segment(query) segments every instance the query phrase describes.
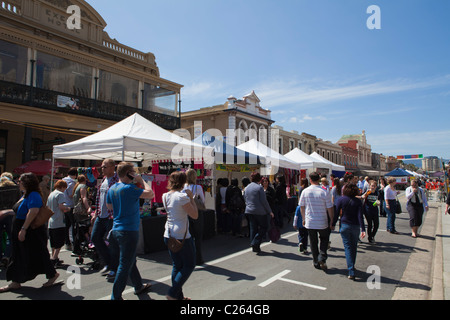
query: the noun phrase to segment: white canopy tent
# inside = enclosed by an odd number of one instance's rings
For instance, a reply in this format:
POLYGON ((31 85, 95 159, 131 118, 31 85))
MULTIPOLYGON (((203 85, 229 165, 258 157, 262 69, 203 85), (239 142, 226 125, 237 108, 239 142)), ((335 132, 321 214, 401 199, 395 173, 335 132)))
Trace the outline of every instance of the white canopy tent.
POLYGON ((290 153, 285 154, 285 157, 295 162, 300 163, 302 169, 314 169, 312 170, 319 168, 331 169, 331 165, 312 157, 301 150, 297 148, 296 148, 289 152, 290 153))
POLYGON ((330 165, 331 166, 331 170, 334 171, 344 172, 346 171, 345 167, 334 163, 326 159, 321 156, 316 152, 315 152, 310 156, 318 160, 330 165))
POLYGON ((193 140, 193 142, 200 144, 204 146, 208 146, 212 148, 211 152, 214 152, 214 154, 209 156, 214 157, 215 163, 220 164, 251 164, 255 165, 260 164, 265 160, 260 156, 247 151, 240 149, 225 142, 218 137, 212 136, 207 130, 202 135, 193 140))
POLYGON ((68 144, 54 146, 53 153, 53 160, 58 159, 103 160, 109 158, 118 161, 130 161, 134 162, 143 161, 165 160, 180 161, 186 159, 202 159, 204 146, 192 142, 166 130, 158 126, 136 113, 120 122, 102 131, 68 144))
POLYGON ((277 173, 279 168, 284 168, 297 170, 301 170, 301 166, 300 163, 291 160, 280 154, 274 150, 268 147, 262 143, 254 139, 253 139, 236 147, 239 149, 258 155, 263 159, 265 159, 266 170, 261 173, 264 175, 272 175, 277 173))

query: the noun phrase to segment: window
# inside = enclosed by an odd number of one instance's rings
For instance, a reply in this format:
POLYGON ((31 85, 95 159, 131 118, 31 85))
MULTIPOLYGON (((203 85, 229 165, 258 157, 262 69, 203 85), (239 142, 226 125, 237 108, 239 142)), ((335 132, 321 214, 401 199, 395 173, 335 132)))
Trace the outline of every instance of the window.
POLYGON ((39 52, 37 53, 36 70, 36 87, 43 89, 65 93, 81 97, 91 98, 92 78, 92 68, 66 59, 39 52))
POLYGON ((27 48, 8 42, 0 40, 0 80, 22 84, 26 84, 26 76, 27 66, 29 65, 28 52, 27 48))
POLYGON ((139 81, 115 74, 106 71, 100 70, 99 85, 99 100, 109 102, 120 105, 128 106, 137 108, 138 104, 139 90, 139 81))
POLYGON ((149 111, 160 113, 172 116, 177 116, 177 93, 160 87, 145 83, 144 86, 144 92, 143 109, 149 111))

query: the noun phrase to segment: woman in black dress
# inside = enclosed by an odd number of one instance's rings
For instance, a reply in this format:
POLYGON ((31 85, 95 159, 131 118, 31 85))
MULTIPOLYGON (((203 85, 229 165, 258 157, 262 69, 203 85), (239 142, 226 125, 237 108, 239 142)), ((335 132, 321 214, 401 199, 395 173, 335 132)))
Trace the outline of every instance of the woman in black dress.
POLYGON ((43 205, 42 198, 37 177, 33 174, 23 174, 19 180, 19 186, 24 195, 14 207, 13 210, 15 214, 12 233, 12 242, 13 250, 11 260, 6 273, 7 280, 12 282, 7 286, 0 288, 0 293, 21 289, 21 284, 34 279, 40 274, 45 274, 48 280, 42 287, 48 287, 53 285, 59 276, 50 260, 50 255, 46 245, 48 240, 46 224, 34 230, 30 226, 43 205))

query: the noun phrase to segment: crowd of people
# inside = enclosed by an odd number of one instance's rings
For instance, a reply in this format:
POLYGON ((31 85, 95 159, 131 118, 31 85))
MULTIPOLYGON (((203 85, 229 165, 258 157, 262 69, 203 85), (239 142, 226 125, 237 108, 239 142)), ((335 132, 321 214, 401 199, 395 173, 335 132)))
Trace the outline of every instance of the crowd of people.
MULTIPOLYGON (((49 179, 42 179, 41 183, 34 174, 22 174, 16 185, 11 174, 2 174, 2 186, 10 193, 2 199, 0 218, 1 228, 7 231, 6 251, 1 252, 2 263, 7 267, 6 280, 11 283, 0 289, 0 293, 20 289, 23 283, 35 279, 37 275, 45 274, 48 280, 43 287, 48 287, 56 284, 59 277, 57 269, 63 262, 58 257, 63 246, 73 251, 73 255, 80 254, 82 244, 88 242, 95 250, 103 267, 99 273, 114 281, 111 299, 120 300, 128 280, 133 284, 136 295, 146 292, 152 285, 143 282, 136 264, 136 255, 139 237, 140 199, 153 199, 154 193, 141 176, 135 174, 133 164, 124 162, 118 165, 109 158, 102 162, 103 179, 95 195, 91 194, 86 184, 86 177, 75 168, 71 169, 66 177, 56 182, 52 191, 48 189, 49 179), (42 206, 48 206, 54 213, 47 225, 32 229, 31 224, 42 206), (78 223, 87 219, 89 223, 83 227, 78 223), (50 253, 47 246, 48 239, 51 248, 50 253)), ((298 204, 292 226, 298 231, 298 250, 303 254, 308 254, 310 248, 314 268, 327 270, 327 253, 330 248, 330 236, 338 224, 345 252, 349 279, 356 279, 356 257, 358 243, 367 236, 369 243, 376 244, 375 240, 380 224, 380 217, 386 217, 386 230, 392 234, 398 234, 395 225, 395 218, 399 208, 398 195, 395 178, 373 180, 368 177, 357 177, 347 173, 341 178, 322 176, 315 171, 306 179, 301 179, 298 190, 298 204)), ((243 177, 240 188, 238 179, 221 178, 217 180, 216 207, 217 229, 219 233, 248 238, 253 252, 260 253, 262 244, 272 228, 281 229, 291 218, 287 208, 288 199, 286 183, 283 176, 277 176, 273 184, 258 173, 252 173, 249 178, 243 177)), ((182 289, 196 265, 204 264, 201 245, 203 234, 203 211, 198 209, 205 204, 204 190, 196 182, 196 170, 174 172, 169 176, 168 192, 163 195, 163 203, 167 216, 164 235, 164 240, 173 263, 172 284, 166 296, 168 300, 187 300, 182 289), (179 249, 172 242, 177 242, 179 249)), ((412 180, 406 191, 407 208, 410 218, 411 235, 415 238, 420 236, 418 231, 423 221, 423 214, 428 208, 427 196, 420 181, 412 180)), ((450 205, 447 201, 447 213, 450 205)))

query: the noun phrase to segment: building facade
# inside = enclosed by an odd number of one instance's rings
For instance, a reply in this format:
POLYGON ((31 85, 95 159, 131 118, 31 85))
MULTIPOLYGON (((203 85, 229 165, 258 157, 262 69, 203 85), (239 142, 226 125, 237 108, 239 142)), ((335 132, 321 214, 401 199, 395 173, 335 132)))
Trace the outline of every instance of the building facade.
POLYGON ((342 147, 329 141, 325 141, 319 138, 317 141, 316 152, 324 158, 336 164, 341 165, 342 165, 343 154, 342 147))
POLYGON ((84 0, 36 0, 32 1, 5 0, 0 7, 0 169, 11 171, 22 163, 31 160, 50 159, 54 144, 67 143, 103 129, 137 112, 158 125, 168 130, 179 128, 179 94, 182 86, 174 82, 161 78, 155 57, 152 53, 145 53, 127 46, 110 37, 105 31, 106 23, 97 11, 84 0), (74 6, 75 11, 67 14, 69 6, 74 6))
POLYGON ((227 143, 234 145, 239 145, 253 139, 255 139, 270 147, 272 146, 271 135, 271 127, 274 122, 271 118, 271 111, 261 107, 261 102, 254 91, 240 99, 237 99, 233 96, 229 97, 224 104, 210 107, 201 108, 197 110, 182 113, 181 120, 181 128, 188 130, 191 138, 196 138, 204 132, 208 131, 215 136, 222 136, 227 143))
POLYGON ((441 161, 438 157, 434 156, 429 156, 431 157, 427 157, 422 160, 422 169, 426 172, 432 172, 441 171, 442 169, 442 165, 441 161))
POLYGON ((297 148, 310 155, 317 150, 317 146, 318 140, 316 136, 310 134, 304 133, 299 134, 299 132, 294 130, 292 131, 287 131, 281 126, 275 125, 271 127, 273 134, 278 133, 277 137, 273 137, 274 144, 273 146, 276 151, 284 155, 297 148))
MULTIPOLYGON (((358 152, 358 166, 360 170, 372 170, 372 150, 371 145, 367 144, 366 133, 364 130, 361 134, 349 135, 345 135, 339 140, 337 144, 342 145, 348 145, 349 142, 353 141, 357 142, 356 143, 356 148, 358 152)), ((352 148, 355 143, 352 142, 352 148)))

